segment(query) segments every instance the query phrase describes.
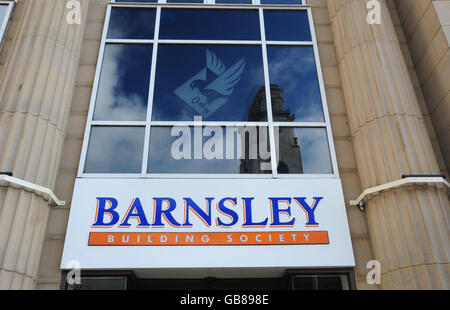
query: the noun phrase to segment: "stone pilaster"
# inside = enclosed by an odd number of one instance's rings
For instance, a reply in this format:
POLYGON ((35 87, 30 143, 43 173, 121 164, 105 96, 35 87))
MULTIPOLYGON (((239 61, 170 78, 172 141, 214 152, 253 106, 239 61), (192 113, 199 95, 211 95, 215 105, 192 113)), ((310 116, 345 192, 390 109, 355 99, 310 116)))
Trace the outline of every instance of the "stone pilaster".
MULTIPOLYGON (((385 0, 380 0, 382 19, 380 25, 371 25, 366 22, 367 10, 365 0, 328 0, 328 5, 336 47, 348 115, 355 149, 358 171, 363 188, 368 188, 398 179, 404 174, 426 174, 439 173, 439 167, 424 122, 414 88, 405 63, 387 5, 385 0)), ((449 255, 450 251, 449 228, 449 203, 445 188, 438 186, 411 186, 383 193, 369 199, 366 214, 375 257, 382 265, 382 289, 449 289, 449 255)))
POLYGON ((403 43, 409 48, 406 52, 409 65, 417 76, 416 87, 420 87, 425 102, 422 109, 429 119, 427 123, 436 152, 440 161, 441 173, 446 175, 450 170, 450 52, 450 0, 393 0, 393 6, 397 16, 394 20, 400 28, 403 43))
MULTIPOLYGON (((60 160, 64 136, 77 70, 84 25, 69 25, 66 20, 67 13, 66 0, 20 0, 16 7, 8 34, 8 44, 2 52, 2 59, 5 59, 0 76, 0 171, 13 171, 14 176, 53 189, 60 160)), ((47 202, 32 193, 9 187, 0 187, 0 289, 34 289, 45 234, 49 207, 47 202)), ((82 11, 86 9, 89 0, 80 0, 82 11)))

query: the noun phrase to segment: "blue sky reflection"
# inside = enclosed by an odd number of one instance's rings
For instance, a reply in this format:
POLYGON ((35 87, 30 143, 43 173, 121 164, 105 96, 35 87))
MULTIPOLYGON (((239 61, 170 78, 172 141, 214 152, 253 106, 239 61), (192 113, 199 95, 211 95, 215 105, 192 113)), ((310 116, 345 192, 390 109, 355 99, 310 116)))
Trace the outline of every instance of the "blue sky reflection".
MULTIPOLYGON (((284 109, 290 109, 291 114, 295 114, 295 121, 302 122, 320 122, 324 121, 322 105, 316 66, 312 47, 304 46, 296 46, 292 47, 282 46, 270 46, 268 49, 270 83, 279 85, 284 94, 284 109)), ((281 121, 284 119, 277 119, 275 114, 274 121, 281 121)))

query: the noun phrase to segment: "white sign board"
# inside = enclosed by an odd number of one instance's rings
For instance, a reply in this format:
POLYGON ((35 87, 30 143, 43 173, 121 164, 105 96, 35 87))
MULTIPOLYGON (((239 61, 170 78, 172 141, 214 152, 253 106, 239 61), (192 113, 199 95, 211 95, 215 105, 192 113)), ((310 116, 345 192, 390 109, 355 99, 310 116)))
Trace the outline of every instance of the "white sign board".
POLYGON ((175 268, 265 268, 354 267, 354 260, 341 184, 339 179, 175 179, 85 179, 76 179, 61 267, 66 270, 70 261, 77 260, 83 269, 142 269, 175 268))

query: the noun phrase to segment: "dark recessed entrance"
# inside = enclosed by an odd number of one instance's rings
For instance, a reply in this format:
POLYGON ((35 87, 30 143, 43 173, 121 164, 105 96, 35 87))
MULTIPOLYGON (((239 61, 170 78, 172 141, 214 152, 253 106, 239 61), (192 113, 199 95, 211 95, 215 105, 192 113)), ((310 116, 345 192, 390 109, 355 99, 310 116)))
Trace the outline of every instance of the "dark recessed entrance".
POLYGON ((283 277, 275 278, 215 278, 191 279, 141 279, 136 277, 133 272, 100 271, 102 272, 92 271, 82 272, 81 279, 81 284, 69 285, 65 281, 67 273, 63 273, 61 289, 66 290, 350 290, 356 288, 352 269, 340 269, 338 270, 297 270, 287 271, 283 277))

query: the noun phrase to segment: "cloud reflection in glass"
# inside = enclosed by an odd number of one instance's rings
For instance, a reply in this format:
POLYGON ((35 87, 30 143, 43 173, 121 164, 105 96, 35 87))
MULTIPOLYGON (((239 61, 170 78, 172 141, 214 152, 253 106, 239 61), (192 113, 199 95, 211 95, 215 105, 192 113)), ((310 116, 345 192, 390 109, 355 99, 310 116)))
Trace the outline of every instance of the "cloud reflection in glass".
POLYGON ((286 166, 286 171, 280 171, 279 173, 297 174, 301 173, 308 174, 329 174, 333 173, 326 129, 324 128, 302 128, 282 127, 280 130, 280 137, 287 136, 292 136, 300 149, 301 158, 292 158, 294 153, 290 151, 292 149, 280 146, 280 162, 286 166), (302 171, 297 170, 298 165, 292 164, 299 160, 301 161, 302 171))
POLYGON ((141 173, 142 161, 145 127, 117 127, 93 126, 91 130, 90 140, 86 158, 84 173, 141 173))
POLYGON ((99 84, 94 115, 94 120, 135 121, 141 121, 146 119, 146 115, 148 100, 149 85, 152 50, 152 45, 116 44, 108 44, 105 48, 103 64, 99 84))
MULTIPOLYGON (((296 117, 291 120, 299 122, 323 122, 324 120, 322 105, 317 72, 312 47, 306 46, 295 46, 291 47, 285 46, 268 46, 268 53, 270 84, 278 84, 283 93, 284 103, 284 109, 289 109, 291 114, 296 117)), ((279 118, 274 112, 274 121, 285 121, 287 120, 279 118)))
POLYGON ((110 22, 107 35, 107 39, 153 39, 155 26, 156 13, 156 9, 132 8, 112 8, 111 13, 110 22))

